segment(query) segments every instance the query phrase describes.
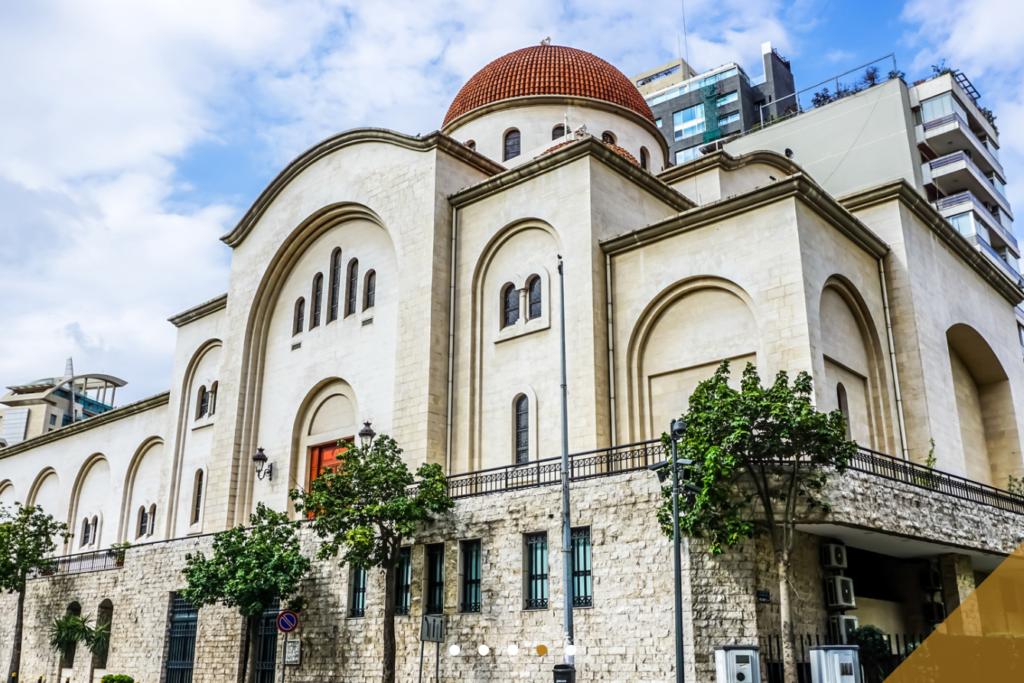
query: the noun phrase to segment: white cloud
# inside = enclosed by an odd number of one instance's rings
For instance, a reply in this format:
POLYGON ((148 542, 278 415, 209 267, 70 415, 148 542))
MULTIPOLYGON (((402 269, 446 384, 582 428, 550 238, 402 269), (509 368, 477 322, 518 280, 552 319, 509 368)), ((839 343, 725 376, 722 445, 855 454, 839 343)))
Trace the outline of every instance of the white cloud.
MULTIPOLYGON (((678 1, 578 0, 502 3, 473 0, 216 0, 36 0, 0 4, 0 85, 5 101, 0 117, 0 386, 61 373, 66 356, 74 354, 77 369, 115 374, 131 382, 121 397, 137 399, 168 387, 174 332, 166 317, 226 290, 229 252, 218 240, 245 208, 234 197, 183 207, 179 193, 201 181, 182 173, 182 161, 200 145, 217 145, 229 137, 267 167, 236 172, 270 179, 282 163, 323 136, 358 125, 384 126, 410 133, 426 133, 439 127, 449 102, 465 80, 492 59, 550 36, 553 42, 592 51, 633 74, 677 55, 678 1)), ((688 6, 688 56, 699 69, 737 60, 759 76, 761 43, 768 40, 784 51, 795 47, 781 19, 782 3, 696 0, 688 6)))

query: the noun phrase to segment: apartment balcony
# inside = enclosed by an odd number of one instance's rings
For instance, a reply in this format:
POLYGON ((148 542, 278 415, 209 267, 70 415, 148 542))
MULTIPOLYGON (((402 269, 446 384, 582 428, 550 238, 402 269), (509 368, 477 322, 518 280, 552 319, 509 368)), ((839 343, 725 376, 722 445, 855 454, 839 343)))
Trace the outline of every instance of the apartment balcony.
POLYGON ((934 205, 943 217, 948 219, 953 216, 973 211, 994 238, 997 246, 1007 246, 1019 259, 1020 255, 1018 243, 1012 232, 1012 222, 1004 218, 1010 225, 1006 226, 1001 223, 1001 219, 996 217, 975 195, 968 191, 964 191, 957 194, 937 200, 934 205))
POLYGON ((968 191, 983 202, 996 205, 1012 218, 1012 213, 1008 201, 969 156, 962 150, 941 157, 924 165, 924 175, 926 182, 930 179, 945 195, 953 195, 968 191))
POLYGON ((994 172, 1005 181, 1005 173, 1000 162, 986 144, 981 141, 962 117, 955 112, 924 123, 923 130, 924 139, 935 152, 940 155, 958 151, 969 151, 974 161, 984 173, 994 172))
POLYGON ((976 233, 963 236, 970 242, 985 256, 1008 277, 1013 281, 1018 283, 1022 282, 1020 273, 1004 259, 999 254, 981 235, 976 233))

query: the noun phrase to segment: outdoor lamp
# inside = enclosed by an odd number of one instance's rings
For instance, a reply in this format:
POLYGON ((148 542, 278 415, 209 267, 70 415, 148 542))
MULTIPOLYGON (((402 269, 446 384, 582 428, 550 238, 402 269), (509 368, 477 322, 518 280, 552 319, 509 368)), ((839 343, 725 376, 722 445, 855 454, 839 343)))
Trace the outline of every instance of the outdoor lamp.
POLYGON ((358 433, 361 443, 364 447, 371 445, 375 434, 374 430, 371 427, 371 423, 367 420, 362 428, 358 433))
POLYGON ((458 656, 461 650, 459 644, 453 644, 449 649, 449 654, 452 656, 458 656))
POLYGON ((485 644, 483 644, 478 647, 478 652, 480 656, 487 656, 490 651, 489 647, 485 644))
POLYGON ((267 463, 268 459, 262 447, 258 447, 257 453, 253 455, 252 459, 256 467, 256 472, 258 479, 263 480, 265 476, 268 480, 272 480, 273 463, 267 463))
POLYGON ((510 656, 515 656, 518 654, 519 650, 518 646, 514 643, 509 645, 507 651, 510 656))
POLYGON ((677 419, 672 421, 671 426, 671 436, 673 440, 677 441, 681 439, 685 433, 688 425, 684 419, 677 419))

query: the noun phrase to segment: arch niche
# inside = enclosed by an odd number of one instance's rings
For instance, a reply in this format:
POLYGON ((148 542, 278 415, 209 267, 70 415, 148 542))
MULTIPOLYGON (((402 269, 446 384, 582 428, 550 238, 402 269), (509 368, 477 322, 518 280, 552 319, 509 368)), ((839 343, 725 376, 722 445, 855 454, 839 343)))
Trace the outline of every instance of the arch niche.
POLYGON ((58 476, 53 468, 46 468, 37 475, 25 504, 40 507, 49 514, 54 515, 55 519, 59 519, 60 487, 58 476))
POLYGON ((965 324, 955 324, 946 332, 966 476, 971 479, 1005 488, 1007 477, 1020 467, 1021 453, 1017 423, 1009 381, 1002 365, 989 345, 975 329, 965 324))
POLYGON ((345 449, 337 445, 340 440, 353 441, 359 431, 358 408, 354 390, 347 382, 338 378, 323 381, 308 394, 298 413, 293 432, 291 466, 291 479, 305 487, 323 467, 335 467, 345 449))
POLYGON ((148 535, 148 529, 159 529, 151 515, 156 512, 155 506, 162 492, 161 469, 163 457, 163 441, 157 437, 146 441, 137 451, 129 467, 123 497, 120 541, 130 541, 134 542, 139 530, 139 510, 144 507, 147 518, 147 531, 142 535, 148 535))
POLYGON ((0 483, 0 506, 7 506, 13 508, 13 505, 16 500, 16 495, 14 485, 8 480, 2 480, 0 483))
POLYGON ((100 549, 116 540, 119 532, 117 525, 119 509, 109 509, 113 500, 110 468, 106 458, 101 454, 94 454, 84 463, 74 486, 69 517, 73 529, 80 529, 83 521, 88 518, 92 527, 88 549, 100 549), (105 521, 111 522, 116 528, 105 528, 105 521))
POLYGON ((731 383, 736 387, 747 362, 756 364, 759 347, 758 325, 750 297, 734 283, 716 278, 696 278, 679 283, 664 292, 651 303, 638 322, 630 339, 628 373, 629 441, 637 441, 655 438, 665 431, 671 420, 687 411, 689 397, 700 382, 712 376, 723 359, 731 362, 731 383))

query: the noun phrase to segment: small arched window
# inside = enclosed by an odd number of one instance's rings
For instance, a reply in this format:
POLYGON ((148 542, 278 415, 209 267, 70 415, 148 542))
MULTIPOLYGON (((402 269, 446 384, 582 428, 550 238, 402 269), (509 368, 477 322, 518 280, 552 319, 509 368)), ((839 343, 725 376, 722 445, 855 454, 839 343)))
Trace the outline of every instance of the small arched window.
POLYGON ((92 531, 90 541, 90 545, 98 543, 99 539, 99 523, 98 516, 94 516, 92 520, 92 531))
POLYGON ((209 393, 204 385, 200 386, 197 398, 197 410, 196 419, 202 418, 208 414, 209 410, 209 393))
POLYGON ((565 137, 565 126, 562 124, 557 124, 552 130, 552 140, 556 140, 565 137))
POLYGON ((218 388, 219 383, 216 381, 212 384, 208 393, 209 395, 209 415, 214 415, 216 408, 216 404, 218 388))
POLYGON ((515 460, 516 464, 525 463, 529 461, 529 400, 526 395, 522 395, 515 401, 515 416, 514 421, 515 443, 515 460))
POLYGON ((529 304, 528 319, 532 320, 541 317, 542 313, 542 285, 540 276, 535 275, 529 280, 528 287, 528 300, 529 304))
POLYGON ((504 139, 504 151, 503 160, 508 160, 519 156, 521 152, 521 136, 518 130, 513 129, 507 132, 504 139))
POLYGON ((465 146, 474 151, 476 150, 476 144, 474 140, 468 140, 465 144, 465 146))
POLYGON ((312 293, 312 307, 310 325, 310 329, 314 328, 319 326, 320 322, 322 304, 323 284, 323 275, 319 273, 314 277, 312 293))
POLYGON ((356 313, 357 290, 358 278, 358 259, 352 259, 348 267, 347 302, 345 316, 356 313))
POLYGON ((519 293, 514 284, 508 283, 502 291, 502 328, 515 325, 519 318, 519 293))
POLYGON ((616 144, 616 137, 612 132, 608 131, 603 131, 601 138, 602 142, 609 144, 616 144))
POLYGON ((83 547, 88 545, 90 542, 91 525, 89 519, 85 518, 83 521, 82 530, 82 537, 80 545, 83 547))
POLYGON ((375 284, 376 276, 374 270, 367 271, 364 288, 364 310, 374 307, 375 303, 375 284))
POLYGON ((643 170, 648 170, 648 159, 647 150, 642 147, 640 151, 640 165, 643 170))
POLYGON ((847 391, 842 383, 837 383, 837 401, 839 409, 845 419, 846 425, 846 437, 848 441, 851 437, 850 413, 849 411, 847 391))
POLYGON ((136 538, 138 538, 147 535, 149 528, 149 515, 144 506, 139 511, 137 533, 136 538))
POLYGON ((331 257, 330 278, 329 311, 329 315, 328 322, 338 319, 340 299, 340 287, 342 271, 342 253, 340 248, 336 248, 333 252, 331 257))
POLYGON ((305 300, 301 296, 296 302, 295 306, 293 330, 293 336, 297 335, 303 331, 305 315, 305 300))
POLYGON ((149 513, 149 525, 147 531, 147 535, 152 535, 155 530, 156 508, 156 504, 152 504, 150 508, 149 513))
POLYGON ((200 518, 203 489, 203 471, 199 469, 196 473, 194 483, 194 504, 191 524, 195 524, 198 523, 200 518))

